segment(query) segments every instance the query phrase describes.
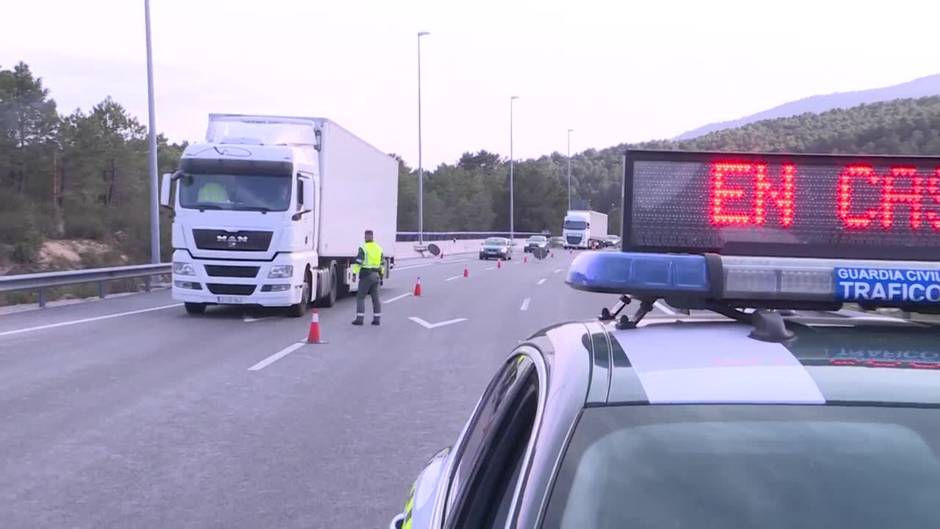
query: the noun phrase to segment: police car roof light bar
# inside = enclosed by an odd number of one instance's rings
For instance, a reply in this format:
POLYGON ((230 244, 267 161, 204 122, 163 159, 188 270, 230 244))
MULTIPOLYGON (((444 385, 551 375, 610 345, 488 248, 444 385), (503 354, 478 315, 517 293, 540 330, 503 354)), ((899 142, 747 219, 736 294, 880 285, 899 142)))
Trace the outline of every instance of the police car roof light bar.
POLYGON ((623 252, 592 252, 579 255, 569 269, 567 283, 574 288, 594 292, 626 294, 643 299, 667 299, 675 306, 686 308, 707 308, 717 302, 729 307, 746 308, 802 308, 819 307, 823 310, 833 310, 845 302, 857 302, 866 306, 901 307, 911 311, 934 312, 940 307, 940 262, 733 256, 697 255, 623 252))

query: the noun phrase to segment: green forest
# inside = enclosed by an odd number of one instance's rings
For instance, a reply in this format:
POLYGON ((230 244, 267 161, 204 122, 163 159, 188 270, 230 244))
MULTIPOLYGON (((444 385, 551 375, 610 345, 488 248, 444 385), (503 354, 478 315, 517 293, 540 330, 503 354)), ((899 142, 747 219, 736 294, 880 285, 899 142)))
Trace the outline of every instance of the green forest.
MULTIPOLYGON (((43 241, 57 239, 89 239, 104 242, 114 255, 82 255, 83 266, 114 264, 119 259, 133 264, 149 260, 148 184, 146 127, 109 96, 87 111, 61 112, 41 80, 25 63, 6 69, 0 66, 0 265, 11 273, 32 270, 43 241)), ((571 157, 573 207, 594 209, 618 218, 621 187, 621 155, 626 148, 790 152, 897 154, 940 154, 940 96, 864 105, 852 108, 765 121, 680 142, 665 140, 587 150, 571 157)), ((425 172, 425 231, 499 231, 508 229, 508 161, 493 152, 467 152, 456 161, 425 172)), ((536 159, 517 160, 514 164, 516 231, 559 231, 566 206, 566 156, 556 152, 536 159)), ((417 171, 400 160, 398 231, 417 231, 417 171)), ((185 145, 170 143, 161 134, 158 138, 160 173, 173 171, 185 145)), ((162 234, 165 260, 169 255, 169 220, 164 213, 162 234)))

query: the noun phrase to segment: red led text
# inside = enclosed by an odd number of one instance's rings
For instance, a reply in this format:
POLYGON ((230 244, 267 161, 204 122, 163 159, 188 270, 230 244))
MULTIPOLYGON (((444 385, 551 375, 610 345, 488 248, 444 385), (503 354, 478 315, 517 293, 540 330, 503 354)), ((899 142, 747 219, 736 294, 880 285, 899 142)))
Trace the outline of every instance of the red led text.
POLYGON ((878 173, 870 165, 850 165, 845 167, 839 175, 837 194, 837 214, 844 228, 852 230, 863 230, 878 226, 885 230, 893 229, 898 221, 913 230, 918 230, 928 225, 935 230, 940 230, 940 213, 932 210, 926 210, 925 206, 940 205, 940 167, 933 174, 923 175, 913 166, 893 166, 885 173, 878 173), (858 200, 859 197, 868 197, 867 201, 858 200), (866 202, 860 207, 859 202, 866 202))
POLYGON ((775 208, 779 213, 779 224, 784 227, 791 227, 794 219, 794 197, 796 169, 793 164, 784 164, 778 177, 773 179, 769 176, 767 165, 763 163, 717 162, 712 164, 710 174, 710 197, 709 220, 715 226, 745 225, 762 226, 766 224, 768 207, 775 208))

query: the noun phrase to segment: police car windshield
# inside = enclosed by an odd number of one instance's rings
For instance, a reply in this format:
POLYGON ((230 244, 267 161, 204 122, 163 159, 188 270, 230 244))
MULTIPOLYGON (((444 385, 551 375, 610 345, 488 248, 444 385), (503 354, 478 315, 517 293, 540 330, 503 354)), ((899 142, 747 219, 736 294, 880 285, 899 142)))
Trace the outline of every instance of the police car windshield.
POLYGON ((487 238, 484 243, 485 245, 494 246, 504 245, 508 244, 508 240, 501 238, 487 238))
POLYGON ((940 409, 815 406, 627 406, 587 409, 582 416, 556 481, 543 529, 603 529, 680 527, 690 529, 885 529, 923 529, 940 527, 936 498, 940 497, 940 409))
POLYGON ((292 179, 288 176, 248 175, 204 174, 188 174, 179 179, 179 197, 181 207, 189 209, 213 209, 269 211, 286 211, 290 203, 292 179))

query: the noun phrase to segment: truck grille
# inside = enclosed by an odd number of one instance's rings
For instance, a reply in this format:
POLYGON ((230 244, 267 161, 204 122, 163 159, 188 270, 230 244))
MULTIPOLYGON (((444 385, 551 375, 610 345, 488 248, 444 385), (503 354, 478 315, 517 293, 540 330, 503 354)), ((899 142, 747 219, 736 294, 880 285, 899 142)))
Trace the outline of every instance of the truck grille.
POLYGON ((582 239, 581 237, 575 236, 567 236, 566 239, 568 244, 580 244, 582 239))
POLYGON ((205 265, 206 274, 212 277, 225 277, 248 278, 252 278, 256 277, 259 269, 257 266, 233 266, 211 265, 205 265))
POLYGON ((208 283, 207 286, 208 290, 213 294, 222 295, 239 295, 244 296, 251 295, 255 289, 255 285, 223 284, 218 284, 208 283))
POLYGON ((250 231, 246 230, 233 232, 224 230, 194 229, 193 234, 196 247, 200 249, 207 250, 250 251, 267 251, 274 233, 267 231, 250 231))

